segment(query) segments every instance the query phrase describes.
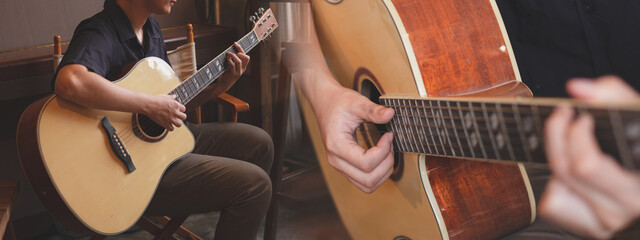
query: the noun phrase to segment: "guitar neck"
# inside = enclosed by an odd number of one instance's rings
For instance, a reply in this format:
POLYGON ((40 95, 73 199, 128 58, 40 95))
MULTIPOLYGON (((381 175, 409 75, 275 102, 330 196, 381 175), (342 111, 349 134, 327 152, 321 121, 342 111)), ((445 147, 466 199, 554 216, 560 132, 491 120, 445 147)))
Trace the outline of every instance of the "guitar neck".
MULTIPOLYGON (((384 96, 379 99, 383 105, 393 108, 396 114, 387 126, 388 130, 394 132, 396 151, 451 157, 526 162, 546 162, 544 143, 543 125, 559 101, 552 99, 496 99, 414 98, 384 96)), ((588 113, 595 118, 595 134, 602 150, 620 161, 621 165, 629 169, 639 170, 640 166, 640 112, 636 106, 592 106, 570 101, 577 113, 588 113)))
MULTIPOLYGON (((232 45, 209 62, 194 74, 184 81, 169 93, 176 95, 176 100, 182 104, 186 104, 209 85, 215 81, 229 66, 226 56, 228 52, 234 53, 238 52, 233 45, 232 45)), ((248 52, 260 43, 260 40, 255 31, 251 31, 239 40, 237 42, 245 52, 248 52)))

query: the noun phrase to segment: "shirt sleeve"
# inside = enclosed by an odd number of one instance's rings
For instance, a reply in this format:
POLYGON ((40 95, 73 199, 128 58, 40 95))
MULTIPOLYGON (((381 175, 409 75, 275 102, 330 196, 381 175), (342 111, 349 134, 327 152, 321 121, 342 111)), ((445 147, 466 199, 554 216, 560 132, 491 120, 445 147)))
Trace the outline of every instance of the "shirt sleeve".
POLYGON ((108 32, 110 28, 95 26, 82 26, 82 24, 77 28, 71 41, 56 72, 53 77, 52 82, 52 88, 55 84, 55 80, 60 69, 66 65, 75 64, 79 64, 85 66, 91 71, 105 77, 109 70, 109 63, 110 55, 113 54, 113 44, 110 42, 113 41, 113 35, 108 32))

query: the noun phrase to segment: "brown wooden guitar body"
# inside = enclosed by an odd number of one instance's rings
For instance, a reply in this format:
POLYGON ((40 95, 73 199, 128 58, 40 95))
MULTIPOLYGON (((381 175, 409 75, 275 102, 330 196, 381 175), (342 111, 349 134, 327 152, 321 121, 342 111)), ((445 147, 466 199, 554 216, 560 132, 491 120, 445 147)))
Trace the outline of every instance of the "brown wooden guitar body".
MULTIPOLYGON (((452 1, 430 0, 355 0, 335 1, 313 0, 312 5, 318 37, 333 73, 342 84, 375 99, 375 91, 381 94, 427 96, 531 96, 531 92, 521 83, 511 48, 494 0, 466 0, 452 1)), ((414 239, 493 239, 526 226, 535 219, 535 204, 527 176, 521 165, 480 162, 459 159, 400 153, 396 173, 375 192, 367 195, 357 189, 327 163, 326 156, 313 114, 308 107, 303 108, 324 175, 343 221, 353 239, 393 239, 399 237, 414 239)), ((376 143, 376 137, 366 126, 357 136, 363 147, 376 143)))

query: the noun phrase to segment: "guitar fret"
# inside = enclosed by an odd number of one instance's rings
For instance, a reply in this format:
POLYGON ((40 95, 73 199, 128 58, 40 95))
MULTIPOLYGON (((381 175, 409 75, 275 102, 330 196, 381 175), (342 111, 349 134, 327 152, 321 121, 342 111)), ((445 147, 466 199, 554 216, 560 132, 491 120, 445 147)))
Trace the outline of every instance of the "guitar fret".
POLYGON ((487 129, 489 133, 490 141, 493 147, 496 158, 497 159, 502 159, 499 152, 495 142, 494 135, 492 129, 490 125, 488 113, 486 109, 486 105, 485 103, 481 103, 482 108, 486 125, 487 129))
POLYGON ((447 155, 447 153, 442 136, 441 137, 441 132, 438 125, 439 125, 439 122, 438 117, 435 113, 433 107, 433 101, 429 101, 430 107, 432 113, 435 130, 438 135, 439 140, 443 151, 442 155, 447 155))
MULTIPOLYGON (((528 162, 533 162, 531 151, 529 148, 529 145, 527 145, 525 130, 523 128, 525 127, 521 120, 518 106, 514 103, 512 103, 512 107, 516 121, 517 124, 516 124, 522 145, 521 145, 525 153, 528 162)), ((516 160, 515 158, 512 160, 516 160)))
POLYGON ((502 133, 504 136, 504 142, 511 157, 512 158, 508 160, 512 160, 515 161, 516 159, 513 149, 511 140, 505 124, 504 117, 501 107, 501 104, 497 103, 499 104, 496 104, 497 113, 499 114, 498 119, 500 120, 502 133))
POLYGON ((412 132, 409 120, 410 116, 409 118, 410 112, 409 114, 410 109, 409 104, 407 101, 408 100, 403 100, 403 106, 405 114, 404 121, 405 124, 407 125, 405 129, 407 129, 408 137, 410 141, 408 145, 412 151, 412 152, 417 153, 417 148, 414 146, 416 141, 415 136, 412 132))
POLYGON ((415 125, 414 128, 419 142, 415 143, 420 147, 422 153, 427 153, 427 152, 424 146, 423 135, 424 133, 419 131, 418 126, 422 125, 423 124, 416 122, 421 118, 417 111, 419 111, 415 108, 417 105, 417 100, 412 100, 412 105, 411 110, 413 121, 415 125))
POLYGON ((196 74, 192 77, 198 82, 199 82, 200 86, 201 86, 205 87, 203 86, 207 85, 207 82, 202 78, 201 74, 196 74))
POLYGON ((535 105, 531 105, 531 107, 533 115, 533 120, 535 123, 536 131, 533 133, 535 133, 534 138, 537 148, 536 147, 537 150, 533 154, 537 156, 533 158, 534 162, 538 160, 546 162, 546 148, 542 141, 544 135, 544 131, 542 119, 540 118, 541 114, 538 108, 539 107, 535 105))
POLYGON ((614 130, 614 134, 616 145, 618 146, 619 156, 623 165, 628 168, 632 169, 636 169, 634 164, 633 159, 631 159, 632 154, 623 135, 619 133, 625 133, 622 120, 618 111, 616 111, 613 109, 608 109, 607 113, 608 112, 610 117, 610 121, 611 125, 614 130))
POLYGON ((183 83, 187 85, 188 95, 189 93, 189 98, 191 98, 191 97, 196 90, 190 81, 186 81, 183 83))
MULTIPOLYGON (((472 142, 469 140, 471 140, 467 130, 468 123, 465 121, 470 121, 471 119, 464 118, 462 125, 467 142, 468 145, 470 150, 471 156, 474 158, 476 158, 474 146, 472 146, 472 142)), ((462 120, 463 114, 461 109, 462 109, 460 102, 456 102, 457 108, 458 108, 458 112, 462 120)))
POLYGON ((200 89, 200 85, 196 78, 191 78, 186 81, 193 81, 194 84, 196 89, 200 89))
POLYGON ((457 132, 458 132, 457 129, 454 119, 453 112, 452 114, 451 107, 449 101, 445 102, 447 103, 448 110, 451 122, 454 130, 453 131, 457 141, 459 148, 460 148, 461 156, 465 157, 466 155, 464 150, 463 150, 461 142, 457 132))
POLYGON ((429 119, 428 114, 426 110, 426 106, 423 104, 428 100, 422 100, 421 103, 423 108, 425 119, 427 123, 427 128, 429 132, 431 138, 434 145, 433 149, 435 150, 436 154, 440 155, 439 151, 438 150, 437 144, 434 137, 433 133, 431 129, 431 124, 429 123, 429 119))
MULTIPOLYGON (((397 142, 397 130, 395 129, 396 121, 395 122, 396 117, 394 113, 394 117, 392 117, 390 121, 386 126, 387 126, 387 130, 388 132, 392 132, 394 135, 394 140, 392 144, 394 145, 394 149, 400 150, 396 144, 397 142)), ((391 104, 389 99, 380 99, 382 105, 392 108, 397 115, 397 112, 394 106, 391 104)))
POLYGON ((473 104, 469 102, 468 104, 470 109, 471 117, 474 120, 472 121, 476 135, 476 137, 478 140, 479 145, 481 149, 481 151, 485 159, 488 159, 488 156, 486 151, 484 147, 485 144, 480 134, 478 125, 477 121, 478 122, 475 115, 475 111, 473 108, 473 104))
POLYGON ((418 107, 418 103, 419 103, 424 106, 423 101, 422 99, 416 102, 416 104, 417 111, 419 118, 421 131, 423 134, 423 148, 424 150, 424 145, 426 145, 429 154, 433 154, 431 147, 428 142, 429 142, 427 138, 427 132, 424 127, 425 124, 428 124, 427 119, 427 115, 424 109, 425 108, 420 108, 418 107), (425 121, 424 123, 423 121, 423 116, 425 121))
POLYGON ((444 135, 446 136, 446 139, 449 145, 449 149, 450 149, 452 154, 454 157, 457 156, 449 135, 448 132, 445 119, 444 120, 444 115, 442 112, 442 107, 439 100, 437 100, 438 108, 438 110, 440 114, 440 122, 442 123, 444 135))
MULTIPOLYGON (((408 148, 406 146, 405 135, 402 133, 406 130, 404 130, 404 126, 402 126, 402 121, 401 117, 398 117, 398 120, 400 123, 398 134, 399 139, 398 140, 401 149, 403 149, 408 152, 408 148)), ((399 103, 399 100, 397 99, 393 101, 396 106, 396 112, 400 112, 402 115, 402 109, 399 103)))
POLYGON ((414 145, 415 143, 415 137, 412 133, 411 126, 409 120, 409 114, 410 116, 408 104, 404 98, 402 101, 402 106, 404 113, 403 122, 407 135, 407 145, 410 150, 410 151, 415 153, 417 152, 414 145))

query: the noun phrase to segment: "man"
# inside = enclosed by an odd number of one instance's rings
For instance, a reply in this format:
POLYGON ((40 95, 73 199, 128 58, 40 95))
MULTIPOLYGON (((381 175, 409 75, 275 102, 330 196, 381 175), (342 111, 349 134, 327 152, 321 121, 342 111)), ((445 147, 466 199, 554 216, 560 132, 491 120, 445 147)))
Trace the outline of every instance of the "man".
MULTIPOLYGON (((639 48, 635 47, 640 36, 632 25, 637 23, 640 15, 634 14, 639 6, 635 1, 612 1, 572 0, 542 1, 538 0, 522 1, 506 1, 498 1, 525 83, 531 87, 536 96, 566 96, 565 87, 569 94, 577 99, 590 102, 601 101, 640 101, 633 87, 614 77, 603 77, 595 80, 579 79, 566 82, 571 78, 580 76, 593 78, 607 74, 615 74, 623 76, 636 87, 640 88, 639 48)), ((566 106, 558 109, 549 119, 545 127, 547 155, 553 173, 539 207, 541 214, 551 222, 583 236, 599 238, 609 238, 616 232, 624 228, 640 215, 640 178, 637 174, 624 170, 598 148, 593 135, 593 122, 587 115, 575 119, 566 106)), ((305 57, 316 70, 314 78, 298 82, 316 114, 330 164, 363 192, 370 193, 376 189, 390 176, 393 166, 392 134, 386 133, 374 147, 366 151, 357 145, 353 138, 353 132, 364 120, 380 124, 388 122, 394 114, 393 110, 375 104, 354 91, 342 87, 333 78, 318 47, 305 53, 305 57)), ((533 238, 577 239, 581 238, 557 229, 540 220, 538 225, 507 237, 512 239, 533 238), (536 235, 536 231, 547 235, 536 235)), ((314 37, 311 45, 319 45, 314 37)))
MULTIPOLYGON (((263 130, 243 124, 186 124, 196 138, 196 145, 192 153, 174 163, 167 169, 145 214, 156 215, 180 215, 212 211, 221 211, 215 235, 216 239, 255 239, 260 224, 269 205, 271 194, 271 184, 267 174, 272 164, 273 148, 270 138, 263 130)), ((166 51, 159 26, 149 15, 154 14, 169 14, 176 0, 106 0, 103 11, 79 24, 54 80, 54 88, 58 96, 86 107, 144 114, 168 130, 181 127, 186 117, 185 111, 195 104, 185 107, 169 95, 151 95, 133 91, 117 86, 113 82, 123 66, 150 56, 159 57, 167 61, 166 51)), ((191 102, 199 103, 229 89, 246 69, 249 58, 236 43, 239 54, 227 53, 229 68, 214 85, 210 86, 191 102)))

